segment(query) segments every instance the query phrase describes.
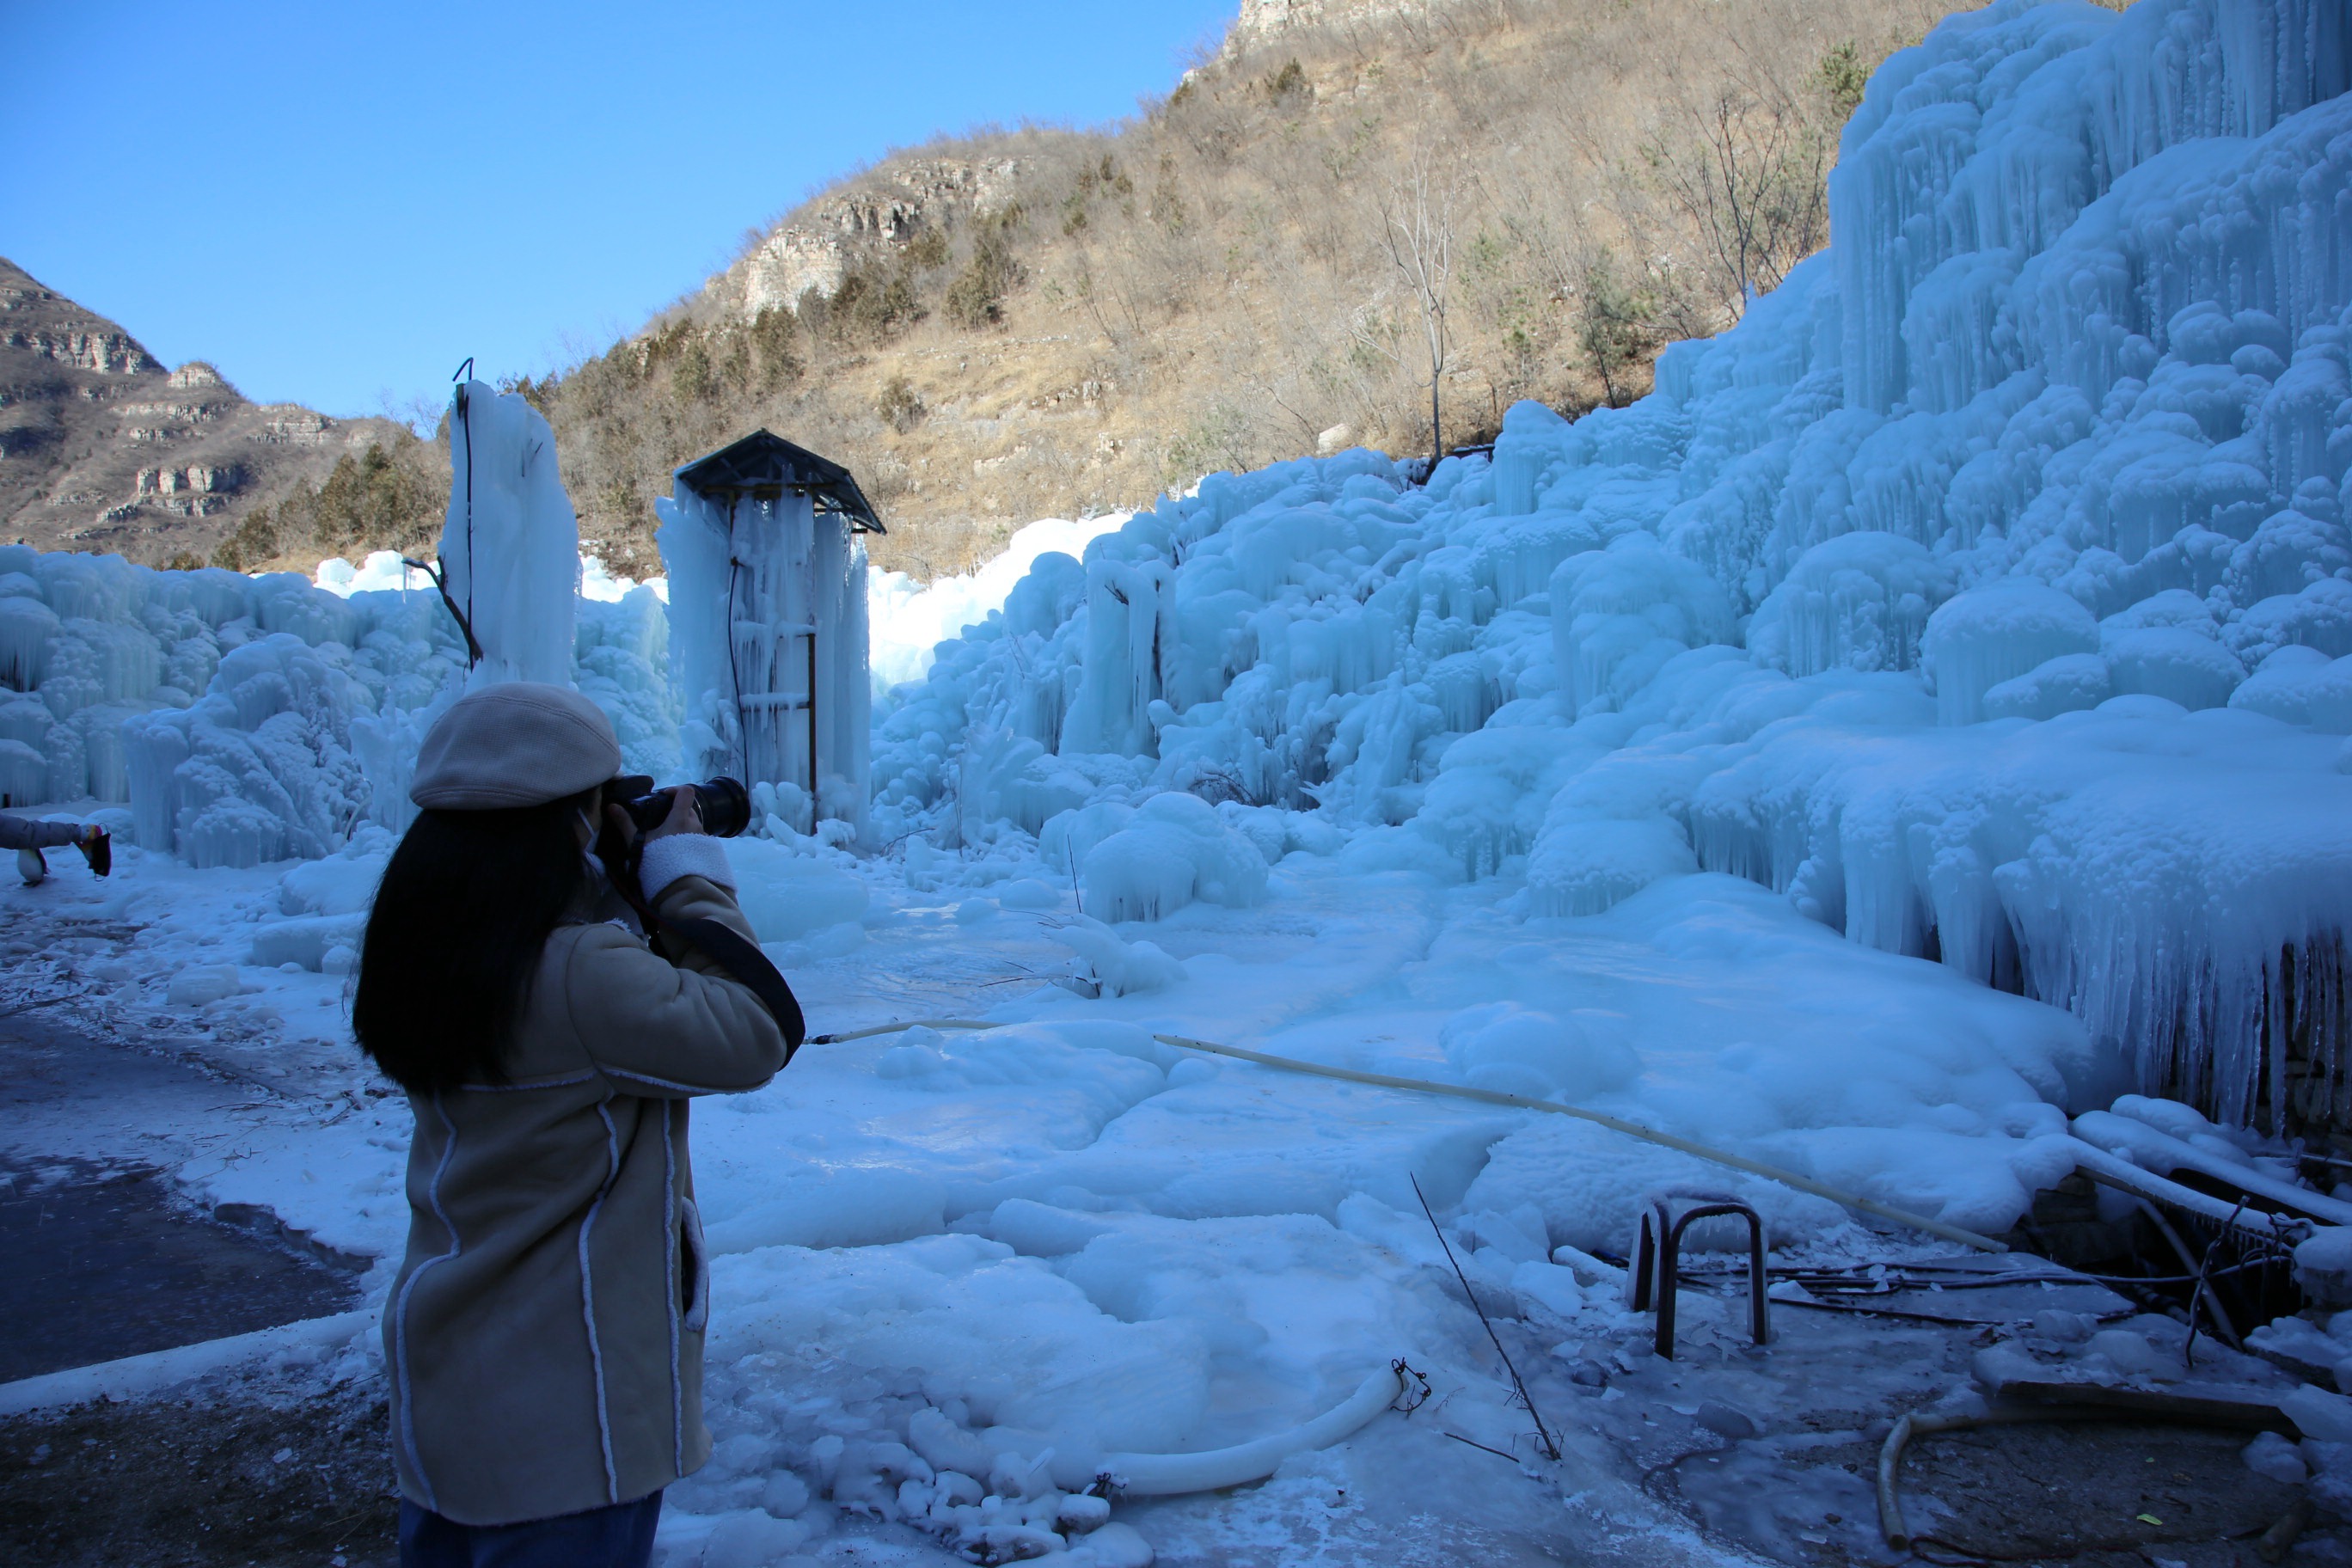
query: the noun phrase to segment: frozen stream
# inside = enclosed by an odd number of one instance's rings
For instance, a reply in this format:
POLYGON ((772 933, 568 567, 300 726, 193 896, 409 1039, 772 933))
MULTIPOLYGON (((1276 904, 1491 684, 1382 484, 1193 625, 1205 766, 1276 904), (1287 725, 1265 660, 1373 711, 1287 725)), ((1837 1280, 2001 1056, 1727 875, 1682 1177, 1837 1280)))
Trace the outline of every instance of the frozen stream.
POLYGON ((221 1338, 349 1309, 357 1292, 355 1277, 268 1234, 276 1223, 268 1212, 206 1214, 185 1201, 170 1173, 207 1143, 268 1133, 269 1119, 251 1090, 171 1058, 76 1028, 55 1008, 34 1008, 0 1020, 0 1382, 221 1338))

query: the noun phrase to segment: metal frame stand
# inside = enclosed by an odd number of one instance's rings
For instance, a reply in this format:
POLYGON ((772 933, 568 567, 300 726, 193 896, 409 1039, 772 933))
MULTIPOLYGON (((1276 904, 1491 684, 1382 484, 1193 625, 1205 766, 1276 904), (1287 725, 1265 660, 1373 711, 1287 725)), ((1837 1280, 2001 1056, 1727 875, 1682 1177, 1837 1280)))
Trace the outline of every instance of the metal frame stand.
POLYGON ((1702 1193, 1661 1193, 1652 1194, 1642 1216, 1631 1279, 1633 1310, 1656 1310, 1655 1353, 1663 1359, 1674 1360, 1680 1251, 1687 1227, 1697 1219, 1735 1215, 1748 1221, 1749 1242, 1748 1276, 1752 1341, 1759 1346, 1769 1343, 1766 1235, 1761 1218, 1749 1204, 1724 1194, 1702 1193), (1678 1200, 1694 1204, 1677 1215, 1674 1209, 1678 1200))

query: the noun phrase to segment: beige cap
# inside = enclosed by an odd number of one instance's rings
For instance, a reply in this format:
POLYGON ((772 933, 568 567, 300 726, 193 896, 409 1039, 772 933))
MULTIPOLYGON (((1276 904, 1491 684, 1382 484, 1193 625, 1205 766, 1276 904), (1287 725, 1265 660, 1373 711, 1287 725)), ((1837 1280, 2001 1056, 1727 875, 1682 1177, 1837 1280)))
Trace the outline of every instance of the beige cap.
POLYGON ((491 686, 461 698, 434 723, 422 742, 409 796, 420 807, 448 810, 513 808, 541 804, 576 795, 613 778, 620 770, 623 756, 608 719, 589 699, 567 688, 535 682, 509 682, 491 686))

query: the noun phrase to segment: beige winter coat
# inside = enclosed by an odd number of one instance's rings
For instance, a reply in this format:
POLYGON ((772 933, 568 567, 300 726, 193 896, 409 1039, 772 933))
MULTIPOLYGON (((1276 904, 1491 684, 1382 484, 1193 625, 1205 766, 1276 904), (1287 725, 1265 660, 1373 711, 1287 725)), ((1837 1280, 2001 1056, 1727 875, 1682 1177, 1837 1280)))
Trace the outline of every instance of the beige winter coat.
MULTIPOLYGON (((539 963, 507 1082, 411 1098, 416 1123, 406 1180, 413 1217, 406 1258, 387 1307, 384 1325, 398 1479, 405 1497, 452 1520, 475 1526, 518 1522, 639 1499, 698 1468, 709 1452, 699 1405, 708 1275, 688 1151, 689 1098, 760 1088, 782 1067, 787 1052, 776 1024, 751 992, 683 942, 677 968, 623 921, 559 926, 539 963)), ((709 839, 706 876, 684 875, 659 890, 654 905, 664 919, 714 918, 749 934, 709 839)))

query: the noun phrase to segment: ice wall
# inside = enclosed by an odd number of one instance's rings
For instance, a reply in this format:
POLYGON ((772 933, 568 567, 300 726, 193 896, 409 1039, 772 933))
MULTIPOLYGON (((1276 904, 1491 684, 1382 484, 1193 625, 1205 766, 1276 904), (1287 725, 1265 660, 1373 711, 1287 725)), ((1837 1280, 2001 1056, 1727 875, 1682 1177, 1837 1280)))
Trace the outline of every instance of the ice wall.
MULTIPOLYGON (((331 594, 290 573, 253 578, 220 570, 156 572, 111 556, 42 552, 0 546, 0 795, 6 805, 124 809, 115 822, 141 847, 171 852, 193 866, 244 865, 332 852, 362 819, 402 828, 412 815, 405 791, 423 729, 464 687, 467 650, 438 595, 427 587, 331 594)), ((677 706, 666 676, 667 623, 658 596, 640 586, 612 602, 580 602, 562 672, 611 714, 632 770, 677 776, 677 706)))
POLYGON ((194 679, 158 687, 142 710, 115 723, 126 788, 110 799, 128 799, 134 841, 198 866, 239 866, 329 853, 383 801, 405 799, 385 787, 404 765, 375 742, 383 730, 453 689, 465 667, 465 650, 435 595, 376 591, 339 598, 290 574, 247 579, 227 572, 152 573, 117 563, 114 569, 144 594, 150 611, 173 614, 173 661, 194 679))
MULTIPOLYGON (((1879 70, 1846 132, 1831 190, 1833 241, 1722 338, 1669 348, 1652 398, 1570 422, 1529 404, 1510 410, 1491 460, 1448 458, 1419 488, 1371 453, 1214 477, 1069 556, 1043 555, 996 616, 941 647, 925 682, 901 689, 877 724, 877 816, 885 837, 919 827, 969 844, 1026 833, 1082 874, 1108 816, 1170 790, 1198 795, 1271 859, 1338 836, 1357 865, 1522 878, 1530 919, 1589 914, 1651 881, 1704 868, 1761 880, 1851 938, 2055 1001, 2136 1055, 2143 1078, 2242 1119, 2343 1085, 2343 899, 2352 857, 2352 26, 2339 0, 2143 0, 2122 16, 2085 4, 2001 4, 1948 21, 1879 70)), ((1113 901, 1143 909, 1177 873, 1128 868, 1113 901)))

